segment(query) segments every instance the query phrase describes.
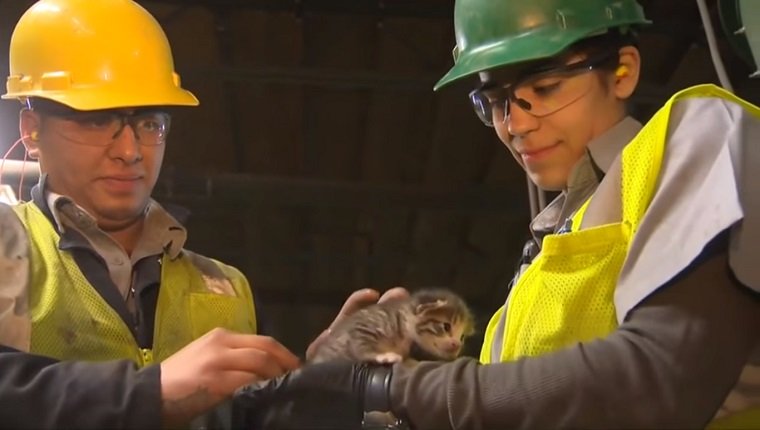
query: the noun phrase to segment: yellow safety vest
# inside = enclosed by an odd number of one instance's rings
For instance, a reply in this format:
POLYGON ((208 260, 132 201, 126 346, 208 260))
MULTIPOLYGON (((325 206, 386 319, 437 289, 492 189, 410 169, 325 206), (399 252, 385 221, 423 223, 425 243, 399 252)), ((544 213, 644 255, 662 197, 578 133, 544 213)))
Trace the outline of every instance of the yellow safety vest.
MULTIPOLYGON (((623 151, 621 184, 622 222, 580 229, 581 221, 590 200, 586 201, 573 218, 572 227, 570 233, 549 235, 544 238, 541 252, 516 283, 510 294, 508 306, 502 306, 491 319, 486 330, 480 360, 484 363, 491 363, 493 342, 502 342, 500 361, 511 361, 524 356, 536 356, 552 352, 576 343, 606 337, 618 327, 613 298, 618 278, 634 235, 655 193, 663 158, 671 108, 676 101, 691 97, 718 97, 730 100, 741 105, 755 116, 760 116, 760 109, 713 85, 700 85, 678 92, 660 109, 623 151), (495 339, 500 320, 505 317, 503 339, 495 339)), ((753 409, 713 422, 716 427, 760 426, 760 410, 753 409)))
POLYGON ((174 260, 165 255, 161 262, 161 281, 156 311, 152 349, 141 349, 124 321, 87 280, 69 252, 58 250, 59 236, 51 223, 34 203, 26 203, 13 207, 28 232, 30 247, 29 309, 32 323, 30 352, 63 360, 101 361, 119 359, 131 359, 141 367, 164 359, 215 327, 223 327, 237 332, 256 333, 256 320, 252 295, 245 277, 234 268, 185 250, 174 260), (219 282, 229 283, 236 296, 218 294, 210 291, 209 284, 219 282))

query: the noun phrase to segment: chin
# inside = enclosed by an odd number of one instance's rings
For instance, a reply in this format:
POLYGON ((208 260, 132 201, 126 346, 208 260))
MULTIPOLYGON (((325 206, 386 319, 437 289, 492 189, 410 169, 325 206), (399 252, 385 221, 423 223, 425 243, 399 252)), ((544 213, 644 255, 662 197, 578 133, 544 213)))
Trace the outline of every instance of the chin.
POLYGON ((129 222, 142 215, 145 209, 146 205, 131 204, 129 205, 117 205, 105 208, 101 208, 99 211, 100 217, 116 223, 125 222, 129 222))
POLYGON ((566 187, 567 180, 564 178, 556 178, 555 175, 537 173, 533 172, 529 172, 529 176, 532 181, 540 188, 547 191, 563 191, 566 187))

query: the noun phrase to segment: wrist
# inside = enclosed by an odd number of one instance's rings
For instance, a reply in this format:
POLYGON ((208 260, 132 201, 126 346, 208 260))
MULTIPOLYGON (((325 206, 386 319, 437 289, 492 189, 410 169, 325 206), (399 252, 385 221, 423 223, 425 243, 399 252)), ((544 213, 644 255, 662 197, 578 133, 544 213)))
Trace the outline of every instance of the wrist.
POLYGON ((367 430, 400 430, 409 428, 405 421, 395 415, 391 409, 390 398, 390 386, 392 375, 392 367, 385 365, 383 366, 375 366, 368 369, 369 372, 364 389, 364 397, 362 429, 367 430))
POLYGON ((213 405, 213 401, 205 390, 200 390, 180 398, 166 398, 162 399, 162 422, 165 427, 173 427, 184 426, 198 416, 211 409, 213 405))
POLYGON ((221 399, 211 394, 207 388, 197 382, 177 377, 173 372, 165 371, 165 366, 161 364, 160 371, 161 413, 163 426, 171 428, 184 426, 197 416, 201 415, 214 407, 221 399))

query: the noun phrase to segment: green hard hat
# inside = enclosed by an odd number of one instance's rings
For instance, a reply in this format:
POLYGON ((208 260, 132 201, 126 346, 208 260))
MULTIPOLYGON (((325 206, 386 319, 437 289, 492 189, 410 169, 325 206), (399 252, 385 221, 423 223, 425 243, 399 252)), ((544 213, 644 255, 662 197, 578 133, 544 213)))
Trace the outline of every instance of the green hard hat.
POLYGON ((436 90, 458 79, 490 69, 511 64, 554 56, 577 41, 603 32, 610 28, 652 23, 644 15, 642 7, 634 0, 456 0, 454 14, 456 45, 454 52, 455 64, 435 86, 436 90))

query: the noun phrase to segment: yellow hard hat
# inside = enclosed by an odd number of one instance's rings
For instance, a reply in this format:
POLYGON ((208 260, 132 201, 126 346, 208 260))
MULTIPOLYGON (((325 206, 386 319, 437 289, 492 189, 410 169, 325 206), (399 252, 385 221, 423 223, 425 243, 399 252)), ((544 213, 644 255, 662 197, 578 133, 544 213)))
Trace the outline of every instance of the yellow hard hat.
POLYGON ((195 106, 200 103, 193 94, 181 87, 179 75, 175 72, 171 49, 165 34, 159 24, 150 13, 132 0, 40 0, 27 10, 18 22, 11 38, 9 59, 10 75, 7 80, 7 92, 1 98, 25 100, 31 96, 52 100, 78 110, 90 110, 145 106, 195 106))

